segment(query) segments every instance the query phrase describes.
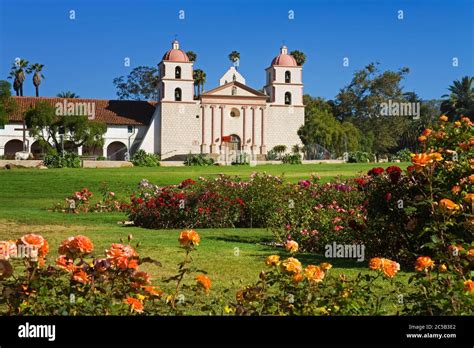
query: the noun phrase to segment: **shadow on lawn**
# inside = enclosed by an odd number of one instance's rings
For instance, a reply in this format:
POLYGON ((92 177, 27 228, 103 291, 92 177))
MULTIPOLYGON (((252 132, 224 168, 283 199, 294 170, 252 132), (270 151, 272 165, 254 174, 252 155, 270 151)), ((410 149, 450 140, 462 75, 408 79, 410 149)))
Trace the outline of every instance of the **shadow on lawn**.
MULTIPOLYGON (((209 236, 205 238, 208 239, 212 239, 212 240, 228 242, 239 243, 254 244, 269 243, 273 241, 274 240, 270 237, 266 237, 251 235, 246 236, 241 234, 240 235, 236 235, 216 236, 209 236)), ((263 248, 266 245, 262 245, 263 248)))

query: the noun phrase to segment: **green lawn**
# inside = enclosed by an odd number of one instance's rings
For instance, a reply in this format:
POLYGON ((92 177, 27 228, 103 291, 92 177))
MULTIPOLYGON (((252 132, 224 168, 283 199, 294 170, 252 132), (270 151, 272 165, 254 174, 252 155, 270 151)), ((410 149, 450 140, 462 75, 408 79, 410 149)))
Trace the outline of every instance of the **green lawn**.
MULTIPOLYGON (((134 241, 140 241, 139 254, 157 259, 162 263, 163 267, 149 266, 145 267, 156 279, 173 274, 183 255, 177 241, 179 230, 148 230, 135 227, 127 227, 117 223, 126 219, 125 214, 115 213, 66 214, 48 211, 54 203, 61 202, 74 191, 86 187, 97 194, 101 183, 107 182, 110 189, 120 197, 127 197, 141 179, 145 178, 156 184, 162 185, 176 183, 187 178, 208 177, 222 173, 246 177, 255 171, 265 171, 274 175, 283 175, 289 182, 309 177, 311 173, 318 173, 326 182, 339 175, 347 177, 372 168, 373 164, 321 164, 317 165, 269 165, 253 167, 236 166, 222 167, 176 167, 97 169, 60 169, 48 170, 28 169, 0 170, 0 240, 17 238, 26 233, 41 233, 50 243, 50 261, 57 257, 57 248, 60 242, 71 235, 82 234, 89 236, 95 244, 96 255, 100 255, 112 242, 118 242, 120 238, 126 239, 129 234, 134 235, 134 241)), ((201 243, 194 257, 197 267, 207 270, 213 281, 213 293, 218 294, 225 288, 231 288, 230 294, 235 294, 235 290, 243 284, 249 284, 257 280, 259 272, 265 268, 264 259, 271 254, 287 255, 285 251, 261 244, 272 240, 271 232, 261 229, 204 229, 198 231, 201 236, 201 243)), ((360 271, 367 272, 367 262, 358 263, 350 260, 330 260, 334 265, 332 272, 354 275, 360 271)), ((307 254, 298 257, 306 264, 324 260, 321 256, 307 254)), ((404 278, 408 275, 402 272, 400 276, 404 278)))

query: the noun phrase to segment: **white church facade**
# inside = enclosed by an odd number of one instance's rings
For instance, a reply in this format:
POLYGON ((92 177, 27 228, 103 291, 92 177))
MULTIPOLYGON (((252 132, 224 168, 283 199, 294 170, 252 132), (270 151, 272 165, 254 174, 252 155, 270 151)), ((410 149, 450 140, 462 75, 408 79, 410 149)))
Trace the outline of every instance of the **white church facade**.
MULTIPOLYGON (((107 131, 104 137, 105 142, 102 148, 86 149, 80 148, 76 151, 81 155, 103 156, 112 160, 122 160, 139 149, 158 154, 165 160, 182 160, 189 154, 207 154, 217 159, 222 158, 223 153, 245 153, 256 159, 263 159, 267 152, 277 145, 286 145, 289 152, 293 145, 301 144, 297 132, 304 122, 302 69, 284 46, 266 70, 266 84, 260 92, 246 85, 246 79, 232 66, 220 79, 217 87, 195 95, 193 75, 193 64, 175 39, 170 50, 166 52, 158 66, 159 74, 158 100, 152 102, 142 101, 125 101, 82 99, 70 99, 69 102, 82 103, 94 103, 95 119, 107 124, 107 131)), ((0 156, 8 157, 15 151, 21 151, 23 144, 21 113, 31 107, 39 100, 54 104, 64 102, 61 98, 14 97, 20 106, 19 111, 10 117, 10 122, 0 132, 0 156)), ((41 151, 32 139, 26 134, 26 149, 34 154, 41 151)))

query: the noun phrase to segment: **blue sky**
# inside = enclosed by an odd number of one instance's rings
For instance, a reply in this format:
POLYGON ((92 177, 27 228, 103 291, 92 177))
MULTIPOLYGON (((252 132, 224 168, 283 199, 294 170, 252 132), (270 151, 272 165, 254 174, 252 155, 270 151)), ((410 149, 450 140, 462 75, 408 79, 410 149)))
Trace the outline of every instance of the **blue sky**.
MULTIPOLYGON (((116 99, 112 78, 127 74, 135 67, 141 65, 155 66, 170 47, 172 39, 177 35, 183 49, 195 51, 199 56, 195 65, 207 73, 206 90, 216 87, 219 78, 230 65, 227 55, 234 49, 241 53, 240 70, 249 86, 260 89, 265 81, 264 70, 278 53, 283 41, 291 50, 296 49, 306 52, 307 58, 303 71, 305 93, 332 99, 350 80, 354 72, 373 61, 380 61, 382 69, 397 69, 405 65, 412 70, 404 82, 405 90, 414 90, 424 99, 439 98, 453 81, 467 75, 474 75, 474 0, 398 0, 324 0, 288 1, 236 0, 232 1, 214 0, 165 1, 157 0, 0 0, 0 79, 6 79, 13 60, 17 57, 45 64, 45 79, 40 88, 40 95, 53 96, 62 90, 71 90, 82 97, 108 99, 116 99), (69 10, 76 11, 76 20, 69 20, 69 10), (125 56, 131 58, 131 67, 124 67, 125 56), (459 67, 452 67, 453 56, 459 59, 459 67), (185 20, 180 20, 178 16, 180 10, 185 10, 185 20), (349 57, 349 67, 343 67, 343 57, 349 57), (404 20, 397 19, 398 10, 404 11, 404 20), (294 10, 294 20, 287 19, 289 10, 294 10)), ((24 86, 24 95, 35 95, 30 75, 24 86)))

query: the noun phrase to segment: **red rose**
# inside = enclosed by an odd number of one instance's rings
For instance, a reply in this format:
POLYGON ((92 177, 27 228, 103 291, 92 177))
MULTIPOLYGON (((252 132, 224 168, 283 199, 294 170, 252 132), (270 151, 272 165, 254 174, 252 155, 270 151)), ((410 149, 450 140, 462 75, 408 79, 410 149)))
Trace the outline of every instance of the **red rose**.
POLYGON ((381 167, 377 167, 375 168, 371 168, 373 169, 369 170, 368 175, 372 176, 373 177, 381 175, 384 171, 385 170, 381 167))

